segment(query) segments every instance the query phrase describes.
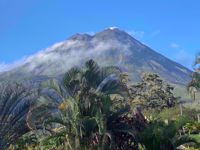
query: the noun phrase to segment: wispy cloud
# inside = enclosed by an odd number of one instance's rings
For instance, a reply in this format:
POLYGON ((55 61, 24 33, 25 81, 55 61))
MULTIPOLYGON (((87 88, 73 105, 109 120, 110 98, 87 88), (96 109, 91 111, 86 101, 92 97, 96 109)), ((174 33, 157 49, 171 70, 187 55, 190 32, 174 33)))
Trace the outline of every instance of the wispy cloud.
MULTIPOLYGON (((97 59, 102 57, 103 51, 119 49, 123 51, 119 51, 120 55, 130 55, 129 46, 130 45, 124 45, 120 43, 117 41, 112 41, 112 40, 104 42, 93 41, 92 45, 94 45, 92 47, 88 47, 88 45, 84 42, 80 41, 66 40, 68 41, 59 42, 48 48, 40 51, 32 56, 26 57, 20 60, 10 64, 2 63, 0 63, 0 72, 8 71, 13 69, 14 68, 24 64, 27 63, 27 64, 24 68, 24 70, 31 71, 37 69, 39 73, 42 65, 47 64, 47 63, 54 66, 58 64, 58 62, 60 67, 63 67, 63 71, 65 71, 75 65, 78 64, 84 60, 88 59, 95 58, 97 59)), ((42 68, 48 74, 49 69, 47 68, 42 68)), ((100 63, 104 64, 104 61, 100 63)))
POLYGON ((152 37, 154 37, 160 34, 162 32, 158 29, 154 31, 150 34, 152 37))
POLYGON ((185 66, 186 66, 186 67, 191 69, 192 63, 194 59, 194 56, 187 51, 179 44, 175 42, 172 42, 169 46, 173 49, 174 53, 174 60, 179 63, 185 66))
POLYGON ((157 36, 162 32, 158 29, 150 32, 143 31, 141 30, 131 30, 127 31, 129 34, 138 39, 141 40, 145 37, 146 38, 152 38, 157 36))
MULTIPOLYGON (((131 51, 129 50, 130 45, 124 45, 118 42, 119 41, 111 40, 102 42, 94 41, 92 43, 93 46, 89 47, 88 46, 85 42, 79 41, 68 40, 68 41, 58 43, 46 49, 40 51, 34 55, 25 58, 18 61, 14 63, 10 64, 1 63, 0 66, 0 72, 7 71, 24 64, 26 63, 26 67, 25 65, 23 69, 28 72, 34 70, 35 73, 41 73, 50 74, 55 71, 56 72, 57 70, 49 70, 49 68, 43 68, 46 66, 54 66, 57 69, 59 68, 55 66, 59 66, 63 73, 72 67, 85 61, 92 58, 96 60, 100 58, 105 57, 105 52, 106 54, 108 50, 114 50, 113 52, 117 53, 116 56, 124 56, 125 57, 130 55, 131 51), (116 49, 120 49, 117 52, 116 49)), ((98 62, 103 65, 107 65, 107 62, 101 61, 103 62, 98 62)), ((120 57, 119 58, 118 64, 120 65, 122 61, 120 57)))
POLYGON ((1 72, 5 71, 8 67, 8 64, 2 63, 0 63, 0 72, 1 72))
POLYGON ((92 31, 88 31, 90 32, 85 32, 85 33, 93 36, 93 34, 94 36, 96 32, 92 31))
POLYGON ((27 58, 28 57, 23 57, 23 58, 19 60, 12 63, 6 63, 4 62, 0 63, 0 72, 3 72, 11 70, 14 68, 24 64, 26 62, 27 58))
POLYGON ((129 33, 129 34, 136 38, 141 39, 144 37, 145 33, 146 32, 142 31, 131 30, 127 32, 129 33))
POLYGON ((176 57, 176 61, 180 63, 189 68, 191 68, 194 58, 194 56, 193 56, 186 51, 182 49, 183 50, 179 50, 177 53, 175 59, 176 57))
POLYGON ((180 45, 176 43, 174 43, 174 42, 170 44, 170 47, 173 48, 177 49, 180 48, 180 45))

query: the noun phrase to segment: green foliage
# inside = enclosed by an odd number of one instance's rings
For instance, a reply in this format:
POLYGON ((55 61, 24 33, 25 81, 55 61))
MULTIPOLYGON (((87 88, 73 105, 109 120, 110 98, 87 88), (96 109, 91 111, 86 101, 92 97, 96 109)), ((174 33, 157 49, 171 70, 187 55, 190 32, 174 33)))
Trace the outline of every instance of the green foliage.
POLYGON ((116 67, 105 67, 103 68, 99 67, 97 63, 90 59, 85 65, 85 69, 73 68, 67 72, 64 78, 64 86, 60 85, 54 81, 49 81, 43 85, 40 91, 41 96, 33 108, 32 107, 28 114, 27 121, 29 127, 34 130, 45 130, 45 133, 50 135, 47 141, 48 145, 55 146, 56 140, 51 140, 62 136, 60 145, 65 145, 65 148, 72 149, 88 148, 92 147, 94 149, 120 149, 128 147, 134 147, 134 144, 138 145, 135 138, 135 133, 131 125, 123 121, 122 116, 129 112, 129 108, 126 104, 125 98, 124 103, 118 110, 113 109, 114 102, 111 98, 113 94, 123 97, 128 94, 126 83, 123 80, 121 71, 116 67), (127 145, 125 137, 122 141, 120 137, 125 136, 131 141, 127 145))
POLYGON ((164 121, 165 120, 175 120, 179 118, 179 117, 183 117, 189 122, 192 122, 197 120, 198 118, 197 119, 197 114, 199 114, 200 112, 196 110, 192 109, 191 109, 187 107, 182 106, 182 113, 183 115, 181 116, 181 113, 180 106, 177 105, 177 106, 170 108, 166 108, 161 111, 155 110, 156 109, 143 110, 143 112, 146 118, 150 121, 159 119, 164 121))
POLYGON ((184 125, 184 132, 190 134, 199 134, 200 132, 200 123, 198 122, 191 122, 189 123, 188 121, 188 123, 184 125))
POLYGON ((171 108, 166 108, 161 111, 157 111, 147 110, 145 113, 145 117, 147 114, 149 122, 149 123, 140 135, 141 141, 140 141, 146 148, 152 150, 150 149, 166 150, 175 149, 179 146, 182 145, 186 145, 192 147, 190 143, 195 143, 195 146, 193 145, 193 147, 197 147, 199 146, 199 132, 198 127, 199 123, 196 122, 197 118, 197 114, 200 112, 195 111, 195 110, 184 107, 182 109, 182 116, 179 107, 173 107, 171 108))
POLYGON ((190 94, 193 99, 195 100, 196 98, 196 94, 200 89, 200 65, 199 67, 200 61, 200 54, 197 54, 195 59, 195 63, 193 65, 194 72, 192 74, 192 78, 191 82, 187 85, 187 90, 190 94))
POLYGON ((64 133, 57 133, 53 135, 48 137, 44 138, 40 145, 42 145, 43 149, 45 150, 54 149, 65 145, 65 142, 66 138, 64 133))
POLYGON ((200 139, 198 134, 196 135, 189 135, 185 133, 183 133, 182 128, 188 121, 188 120, 182 117, 181 117, 174 120, 169 120, 165 121, 159 120, 155 120, 150 123, 145 130, 141 133, 140 137, 141 139, 141 143, 149 150, 171 150, 175 149, 179 146, 183 144, 186 144, 192 142, 199 144, 200 139), (181 134, 182 132, 182 136, 181 134))
POLYGON ((19 84, 11 84, 9 85, 1 85, 0 90, 0 148, 3 149, 8 148, 9 145, 16 142, 18 138, 28 131, 28 129, 26 125, 26 115, 29 109, 29 108, 35 99, 37 94, 31 90, 27 90, 23 85, 19 84))
POLYGON ((20 150, 25 149, 29 146, 34 146, 38 145, 38 139, 36 135, 34 133, 30 132, 30 133, 25 134, 18 139, 15 144, 14 149, 16 150, 20 150))
MULTIPOLYGON (((39 91, 39 97, 32 107, 28 106, 23 115, 23 121, 26 121, 27 125, 31 131, 21 137, 16 141, 9 142, 8 144, 16 143, 15 145, 11 145, 10 149, 21 149, 50 150, 57 149, 82 150, 80 149, 89 150, 137 150, 141 149, 154 150, 172 150, 181 145, 195 143, 199 147, 199 133, 200 127, 199 123, 195 122, 197 113, 199 112, 183 107, 181 115, 177 102, 177 98, 173 94, 173 87, 163 82, 156 74, 145 74, 141 82, 136 85, 129 86, 129 82, 128 75, 116 67, 99 67, 97 63, 92 60, 85 62, 85 68, 71 68, 65 75, 62 83, 56 80, 50 80, 41 84, 39 91), (135 109, 134 113, 130 106, 135 109)), ((20 98, 14 98, 12 102, 7 101, 15 105, 9 109, 3 110, 9 106, 6 101, 4 107, 1 108, 5 114, 12 111, 16 115, 16 110, 20 110, 25 107, 18 107, 14 106, 19 102, 21 106, 20 98)), ((9 94, 17 94, 12 90, 8 95, 8 98, 3 97, 2 100, 10 100, 9 94)), ((11 139, 5 138, 4 144, 11 139)), ((12 113, 6 118, 12 118, 12 113)), ((8 134, 10 130, 4 132, 8 134)), ((19 122, 22 120, 14 120, 19 122)), ((17 89, 18 93, 21 90, 17 89)), ((21 96, 26 98, 26 95, 21 96)), ((23 133, 29 132, 27 130, 23 133)))
POLYGON ((161 110, 165 108, 168 108, 173 107, 176 105, 177 101, 178 98, 174 96, 172 91, 173 89, 173 87, 167 84, 163 84, 165 83, 160 79, 158 75, 149 73, 145 73, 143 77, 141 82, 136 85, 132 85, 129 91, 130 91, 130 96, 131 94, 130 100, 133 106, 139 106, 145 109, 152 109, 161 110))

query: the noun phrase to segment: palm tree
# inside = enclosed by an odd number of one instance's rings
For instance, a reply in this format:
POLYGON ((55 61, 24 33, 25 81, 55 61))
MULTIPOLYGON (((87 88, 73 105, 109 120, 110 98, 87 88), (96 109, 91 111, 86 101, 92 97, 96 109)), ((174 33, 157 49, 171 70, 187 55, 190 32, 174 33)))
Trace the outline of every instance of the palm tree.
MULTIPOLYGON (((112 111, 112 107, 115 102, 111 100, 110 95, 113 94, 118 94, 123 97, 127 96, 128 92, 127 89, 127 85, 123 82, 123 75, 124 75, 118 67, 102 67, 104 68, 99 67, 97 63, 90 59, 85 65, 85 69, 81 70, 77 68, 73 68, 66 73, 64 80, 64 84, 66 88, 69 92, 70 96, 76 99, 78 96, 79 102, 79 106, 81 115, 87 116, 93 118, 95 115, 95 120, 97 125, 98 131, 94 131, 95 135, 93 138, 97 140, 95 143, 101 147, 104 147, 106 137, 111 140, 111 135, 114 135, 118 128, 117 127, 113 128, 113 124, 115 120, 129 111, 128 107, 123 107, 120 111, 120 108, 117 113, 112 111), (115 117, 111 117, 112 113, 116 113, 115 117), (127 110, 123 112, 123 110, 127 110)), ((126 128, 123 129, 125 133, 126 128)), ((121 124, 119 123, 122 127, 122 121, 121 124)), ((121 132, 123 132, 122 128, 121 132)))
POLYGON ((25 133, 28 132, 28 128, 26 125, 26 115, 31 105, 36 98, 36 93, 31 90, 27 90, 23 85, 19 84, 12 84, 7 85, 1 85, 0 90, 0 141, 0 147, 1 149, 5 149, 11 144, 15 143, 18 138, 25 133))
POLYGON ((53 79, 42 83, 39 88, 39 97, 32 107, 31 107, 29 111, 26 119, 28 127, 32 130, 39 129, 43 129, 43 127, 42 125, 45 120, 50 119, 48 118, 53 116, 52 115, 59 113, 59 108, 62 104, 67 98, 68 97, 66 91, 62 86, 63 85, 59 84, 57 80, 53 79))
POLYGON ((105 94, 114 94, 118 93, 120 94, 124 94, 127 92, 126 85, 121 83, 122 79, 122 71, 117 67, 112 66, 106 67, 99 67, 97 63, 92 60, 90 60, 85 63, 85 68, 83 69, 77 68, 73 68, 68 71, 65 75, 64 80, 64 84, 66 88, 70 95, 71 96, 73 97, 79 94, 78 92, 83 91, 83 92, 92 90, 96 93, 101 92, 105 94))
POLYGON ((194 100, 196 100, 196 94, 200 89, 200 66, 199 68, 200 60, 200 54, 197 54, 195 60, 194 65, 193 63, 193 68, 194 72, 192 74, 192 79, 187 86, 187 90, 193 99, 194 100))
POLYGON ((84 145, 88 148, 90 146, 96 147, 98 149, 104 149, 108 144, 110 148, 116 147, 117 140, 116 136, 125 135, 130 139, 134 139, 135 144, 135 136, 133 131, 129 125, 122 121, 118 121, 129 111, 129 107, 126 104, 125 97, 128 93, 126 84, 123 82, 123 74, 119 68, 115 67, 99 67, 97 63, 92 60, 86 62, 84 69, 76 68, 71 69, 65 74, 64 81, 64 85, 65 89, 63 89, 61 85, 55 83, 57 82, 50 81, 51 84, 46 84, 46 88, 52 92, 51 95, 47 95, 40 97, 40 103, 42 100, 42 105, 37 105, 31 109, 27 118, 28 125, 32 129, 41 128, 41 125, 45 125, 45 129, 50 126, 53 127, 48 130, 52 135, 54 137, 58 135, 64 135, 65 139, 64 143, 67 148, 72 149, 80 149, 80 147, 84 145), (124 107, 116 111, 112 106, 117 104, 110 97, 114 94, 121 95, 124 99, 124 107), (48 103, 43 101, 48 99, 48 103), (56 130, 58 132, 51 132, 56 130))

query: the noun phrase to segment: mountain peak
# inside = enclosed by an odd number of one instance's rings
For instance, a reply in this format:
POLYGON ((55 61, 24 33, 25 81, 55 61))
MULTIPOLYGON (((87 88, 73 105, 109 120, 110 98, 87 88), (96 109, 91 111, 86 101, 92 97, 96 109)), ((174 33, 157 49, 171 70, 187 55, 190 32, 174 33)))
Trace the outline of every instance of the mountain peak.
POLYGON ((77 41, 81 41, 86 42, 94 40, 95 41, 105 41, 103 42, 115 41, 124 43, 124 44, 133 41, 131 42, 137 43, 139 42, 135 39, 125 31, 120 29, 121 28, 115 27, 109 27, 104 30, 93 35, 90 35, 86 33, 80 34, 81 33, 77 33, 70 37, 68 40, 77 41))
POLYGON ((114 30, 118 29, 120 28, 114 26, 112 27, 107 28, 107 29, 114 30))
MULTIPOLYGON (((129 34, 127 32, 117 27, 110 27, 108 28, 107 28, 104 30, 102 32, 114 33, 123 34, 129 34)), ((100 33, 101 33, 101 32, 100 32, 100 33)))
POLYGON ((124 43, 128 43, 126 42, 132 41, 134 40, 135 42, 135 39, 127 33, 127 32, 116 27, 110 27, 102 31, 95 34, 94 37, 96 39, 106 41, 114 40, 124 43))
POLYGON ((69 38, 71 40, 75 40, 86 41, 91 39, 93 37, 90 35, 85 33, 83 34, 78 33, 74 35, 69 38))

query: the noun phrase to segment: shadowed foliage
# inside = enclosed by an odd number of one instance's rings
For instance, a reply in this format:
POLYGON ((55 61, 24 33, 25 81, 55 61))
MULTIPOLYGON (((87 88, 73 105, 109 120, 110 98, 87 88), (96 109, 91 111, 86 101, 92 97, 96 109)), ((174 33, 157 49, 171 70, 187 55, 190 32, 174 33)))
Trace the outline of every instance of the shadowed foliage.
POLYGON ((3 149, 7 148, 10 144, 14 143, 19 137, 28 131, 28 127, 26 125, 26 115, 29 110, 29 108, 33 102, 36 98, 37 93, 27 89, 27 88, 20 84, 10 84, 8 85, 1 85, 0 90, 0 148, 3 149))
MULTIPOLYGON (((51 95, 47 95, 42 92, 44 94, 40 98, 36 106, 32 108, 29 112, 27 119, 29 127, 34 130, 43 129, 50 133, 49 139, 57 137, 62 136, 65 147, 69 149, 76 149, 93 147, 95 149, 130 149, 137 148, 137 143, 136 130, 128 123, 124 117, 130 110, 130 108, 126 103, 126 99, 124 99, 120 109, 116 110, 112 107, 116 103, 110 98, 113 94, 122 96, 123 97, 128 95, 127 86, 123 81, 123 74, 119 68, 115 67, 99 67, 97 63, 92 60, 89 60, 83 69, 75 68, 70 69, 66 74, 64 78, 64 89, 58 83, 51 81, 45 84, 46 85, 45 89, 51 90, 51 95)), ((44 84, 43 89, 44 90, 44 84)))

